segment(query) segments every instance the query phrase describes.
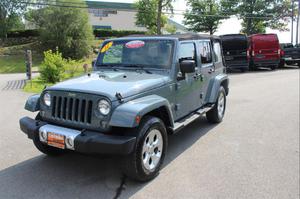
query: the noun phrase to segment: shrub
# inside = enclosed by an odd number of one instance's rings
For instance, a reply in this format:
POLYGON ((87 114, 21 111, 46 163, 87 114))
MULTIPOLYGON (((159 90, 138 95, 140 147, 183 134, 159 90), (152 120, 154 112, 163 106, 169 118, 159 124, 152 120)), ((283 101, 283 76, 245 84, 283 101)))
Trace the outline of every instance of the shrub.
POLYGON ((13 30, 8 32, 7 34, 7 38, 21 38, 26 37, 24 38, 33 37, 37 37, 41 34, 40 33, 38 29, 34 29, 30 30, 30 29, 28 30, 13 30))
POLYGON ((63 74, 65 70, 65 66, 67 65, 67 60, 65 60, 62 56, 62 54, 58 52, 58 49, 56 52, 52 52, 52 50, 49 50, 44 52, 44 60, 41 65, 40 70, 40 76, 43 81, 49 83, 54 83, 58 82, 63 78, 63 74))
POLYGON ((105 38, 106 37, 121 37, 125 36, 138 34, 139 36, 139 34, 143 35, 147 33, 143 31, 124 30, 115 30, 99 29, 94 29, 93 34, 94 32, 95 37, 105 38))

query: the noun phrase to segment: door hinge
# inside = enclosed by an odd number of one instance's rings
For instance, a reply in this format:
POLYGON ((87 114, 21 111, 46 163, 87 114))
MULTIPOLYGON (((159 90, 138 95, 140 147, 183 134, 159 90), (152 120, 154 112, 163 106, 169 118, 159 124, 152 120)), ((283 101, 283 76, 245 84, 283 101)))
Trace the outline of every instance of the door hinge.
POLYGON ((200 93, 200 99, 203 99, 203 93, 200 93))
POLYGON ((174 108, 176 112, 177 111, 180 109, 180 104, 175 104, 174 108))

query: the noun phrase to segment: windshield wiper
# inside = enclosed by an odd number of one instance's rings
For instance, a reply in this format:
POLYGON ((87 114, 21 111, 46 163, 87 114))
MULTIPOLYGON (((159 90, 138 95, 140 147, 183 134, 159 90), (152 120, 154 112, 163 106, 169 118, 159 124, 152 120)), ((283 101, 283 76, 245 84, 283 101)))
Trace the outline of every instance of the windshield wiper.
POLYGON ((113 67, 116 67, 116 65, 108 64, 97 64, 96 67, 106 67, 113 68, 113 70, 119 70, 113 67))
POLYGON ((143 65, 135 64, 126 64, 122 65, 122 67, 135 68, 140 69, 144 71, 149 74, 152 74, 152 72, 151 72, 147 69, 145 69, 143 65))
POLYGON ((100 67, 114 67, 114 65, 110 64, 98 64, 95 66, 100 67))

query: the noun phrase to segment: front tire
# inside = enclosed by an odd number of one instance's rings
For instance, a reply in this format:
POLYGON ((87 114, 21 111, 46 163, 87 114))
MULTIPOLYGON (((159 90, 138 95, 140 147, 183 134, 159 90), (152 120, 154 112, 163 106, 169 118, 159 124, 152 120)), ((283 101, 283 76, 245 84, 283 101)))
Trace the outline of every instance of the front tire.
POLYGON ((213 108, 206 113, 206 117, 208 121, 208 122, 213 123, 218 123, 222 122, 225 113, 226 105, 226 93, 224 87, 221 86, 219 89, 218 98, 217 96, 217 101, 215 103, 213 108))
POLYGON ((123 164, 123 171, 125 175, 135 180, 143 182, 151 180, 157 176, 164 159, 168 143, 167 138, 167 132, 164 124, 159 118, 151 116, 147 116, 143 118, 137 130, 137 142, 134 151, 128 156, 124 157, 123 164))

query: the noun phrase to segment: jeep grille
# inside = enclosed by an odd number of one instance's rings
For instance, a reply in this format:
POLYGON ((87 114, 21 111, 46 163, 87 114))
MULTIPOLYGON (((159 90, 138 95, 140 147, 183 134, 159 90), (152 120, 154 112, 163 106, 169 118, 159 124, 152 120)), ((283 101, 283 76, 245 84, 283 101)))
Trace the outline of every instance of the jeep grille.
POLYGON ((61 119, 76 122, 91 124, 92 118, 92 113, 93 101, 84 99, 73 98, 71 97, 53 96, 52 104, 52 117, 55 119, 61 119))

